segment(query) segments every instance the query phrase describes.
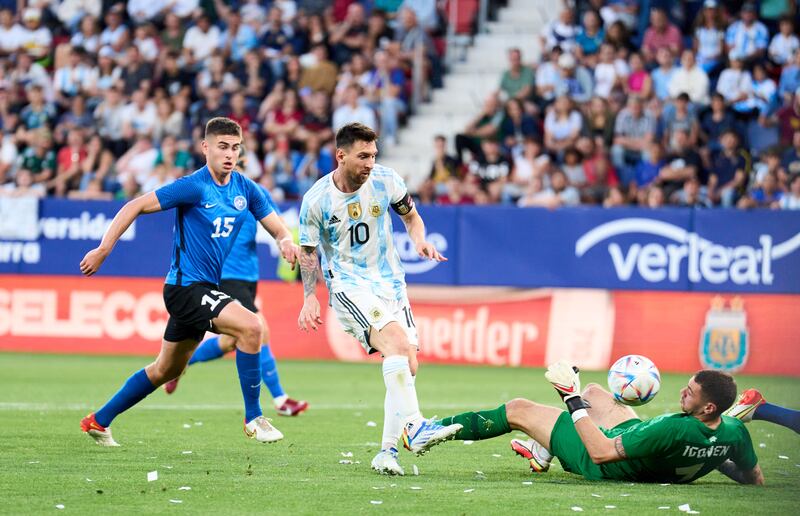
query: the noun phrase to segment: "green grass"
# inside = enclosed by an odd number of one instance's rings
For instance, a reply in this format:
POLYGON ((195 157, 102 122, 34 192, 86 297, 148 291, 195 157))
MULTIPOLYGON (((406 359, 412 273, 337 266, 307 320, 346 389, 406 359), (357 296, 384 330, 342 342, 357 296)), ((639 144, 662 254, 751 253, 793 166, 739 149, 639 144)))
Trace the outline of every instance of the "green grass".
MULTIPOLYGON (((53 513, 58 503, 71 512, 159 513, 316 514, 390 513, 493 514, 570 513, 573 505, 587 512, 606 512, 603 506, 614 505, 618 513, 654 514, 677 513, 677 506, 687 503, 703 514, 796 514, 800 482, 800 437, 792 431, 759 421, 748 425, 759 456, 768 486, 761 488, 737 485, 716 472, 687 487, 589 481, 564 472, 555 464, 548 474, 533 477, 508 447, 508 439, 516 434, 468 445, 457 441, 443 444, 421 459, 401 451, 401 463, 409 474, 417 464, 420 476, 382 477, 368 469, 381 435, 384 389, 378 364, 283 362, 280 366, 284 386, 312 403, 308 412, 297 418, 273 418, 287 439, 271 446, 245 439, 241 427, 241 400, 234 364, 228 360, 193 366, 174 395, 167 397, 161 390, 113 422, 114 436, 123 446, 115 449, 98 448, 77 428, 81 417, 104 402, 129 374, 146 363, 146 358, 0 354, 0 513, 53 513), (340 464, 343 452, 352 452, 354 464, 340 464), (147 483, 146 474, 157 469, 159 480, 147 483)), ((555 404, 557 398, 538 370, 423 366, 417 388, 425 414, 447 415, 471 409, 491 408, 517 395, 555 404)), ((771 401, 800 409, 798 379, 739 376, 739 386, 759 386, 771 401)), ((646 417, 677 409, 677 392, 688 376, 666 374, 660 395, 638 413, 646 417)), ((583 382, 605 382, 600 373, 582 373, 583 382)), ((265 389, 264 407, 271 405, 265 389)))

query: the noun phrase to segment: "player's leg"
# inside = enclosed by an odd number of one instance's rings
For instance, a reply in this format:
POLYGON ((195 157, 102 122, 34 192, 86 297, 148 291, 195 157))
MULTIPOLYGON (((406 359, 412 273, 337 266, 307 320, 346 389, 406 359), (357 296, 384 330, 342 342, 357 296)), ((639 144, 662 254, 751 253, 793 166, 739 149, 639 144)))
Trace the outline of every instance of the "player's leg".
MULTIPOLYGON (((106 404, 97 411, 84 418, 81 422, 82 430, 92 436, 98 444, 108 446, 117 446, 111 435, 109 427, 116 416, 132 407, 151 393, 159 386, 171 379, 181 374, 198 342, 197 338, 189 338, 176 342, 162 340, 161 350, 155 361, 131 375, 123 385, 106 404)), ((168 329, 175 326, 174 322, 171 318, 172 325, 168 323, 168 329)))
MULTIPOLYGON (((227 335, 215 335, 207 339, 203 340, 195 350, 188 362, 187 367, 199 362, 205 362, 219 359, 229 352, 235 349, 235 339, 227 335)), ((181 375, 163 384, 164 391, 168 394, 172 394, 176 390, 183 373, 181 375)))
POLYGON ((762 420, 771 422, 788 428, 800 433, 800 411, 768 403, 759 391, 755 389, 747 389, 740 396, 736 403, 724 413, 726 415, 737 418, 746 423, 752 420, 762 420))
POLYGON ((258 316, 238 303, 228 303, 212 321, 215 330, 221 333, 229 335, 235 339, 237 349, 236 358, 236 364, 245 407, 245 434, 262 442, 274 442, 283 438, 282 434, 270 424, 268 420, 263 416, 259 400, 261 383, 261 373, 260 354, 262 325, 258 316))
POLYGON ((626 421, 633 419, 639 419, 632 407, 620 403, 616 401, 611 393, 604 389, 599 384, 593 383, 589 383, 585 387, 581 395, 584 401, 590 405, 587 411, 593 422, 598 426, 605 428, 610 429, 626 421))

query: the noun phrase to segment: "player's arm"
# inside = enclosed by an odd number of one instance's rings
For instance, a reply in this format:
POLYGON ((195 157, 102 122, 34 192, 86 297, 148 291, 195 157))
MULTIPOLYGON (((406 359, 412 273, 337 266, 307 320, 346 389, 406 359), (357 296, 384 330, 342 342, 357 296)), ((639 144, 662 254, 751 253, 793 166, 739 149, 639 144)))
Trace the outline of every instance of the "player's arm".
POLYGON ((750 470, 740 468, 737 464, 730 460, 729 459, 717 468, 720 472, 737 482, 743 484, 764 485, 764 477, 759 465, 757 464, 750 470))
POLYGON ((286 226, 280 216, 274 210, 266 216, 262 218, 259 222, 276 241, 283 257, 287 262, 291 263, 293 271, 300 254, 299 246, 294 243, 293 237, 290 231, 286 226))
POLYGON ((304 302, 298 320, 298 324, 301 329, 306 331, 310 328, 316 330, 318 326, 322 324, 319 301, 316 297, 316 287, 319 268, 318 263, 317 246, 302 246, 299 259, 301 276, 304 290, 304 302))
POLYGON ((398 202, 391 204, 392 209, 400 216, 413 243, 418 254, 422 258, 431 259, 437 261, 447 261, 447 258, 440 254, 432 243, 426 241, 426 235, 424 222, 416 208, 410 194, 406 193, 398 202))
POLYGON ((155 192, 150 192, 126 203, 115 216, 105 233, 99 246, 86 254, 80 263, 80 270, 85 276, 90 276, 97 272, 119 239, 139 215, 161 211, 161 204, 155 192))
POLYGON ((593 423, 586 410, 586 406, 580 395, 580 382, 578 370, 562 360, 549 366, 545 376, 547 380, 551 383, 562 398, 568 409, 573 420, 576 429, 590 457, 595 464, 600 464, 619 461, 627 458, 620 435, 613 439, 609 438, 593 423))

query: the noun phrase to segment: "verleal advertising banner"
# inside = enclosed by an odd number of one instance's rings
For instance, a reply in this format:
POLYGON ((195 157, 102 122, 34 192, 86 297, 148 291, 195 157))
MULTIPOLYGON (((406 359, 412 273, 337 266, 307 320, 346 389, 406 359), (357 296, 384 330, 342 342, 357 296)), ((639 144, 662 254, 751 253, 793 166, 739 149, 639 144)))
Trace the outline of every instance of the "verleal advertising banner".
MULTIPOLYGON (((800 309, 800 296, 775 294, 725 294, 587 289, 538 289, 411 286, 409 295, 420 343, 420 357, 426 362, 537 368, 562 358, 588 369, 602 370, 623 354, 642 354, 649 357, 664 371, 690 372, 705 367, 756 374, 800 375, 800 327, 795 322, 800 309)), ((159 279, 59 276, 31 276, 7 275, 0 286, 0 351, 156 355, 167 318, 162 299, 162 283, 159 279)), ((281 358, 310 359, 369 360, 357 342, 342 331, 333 313, 323 304, 323 327, 317 332, 301 332, 295 323, 304 298, 300 283, 260 282, 258 303, 270 326, 272 350, 281 358)))

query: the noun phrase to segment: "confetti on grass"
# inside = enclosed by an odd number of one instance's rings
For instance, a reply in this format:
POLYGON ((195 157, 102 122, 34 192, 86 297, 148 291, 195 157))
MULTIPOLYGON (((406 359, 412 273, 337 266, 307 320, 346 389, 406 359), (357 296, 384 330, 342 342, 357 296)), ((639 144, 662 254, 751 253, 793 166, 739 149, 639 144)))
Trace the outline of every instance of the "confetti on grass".
POLYGON ((412 470, 414 475, 417 476, 419 475, 419 470, 416 464, 412 466, 412 470))
POLYGON ((348 458, 349 457, 353 457, 353 453, 348 451, 349 452, 340 452, 341 456, 344 457, 348 458))
POLYGON ((616 509, 616 506, 614 505, 605 505, 604 508, 607 509, 616 509))
POLYGON ((533 482, 531 481, 524 481, 523 480, 522 485, 533 485, 533 482))
POLYGON ((682 512, 687 512, 691 510, 690 506, 687 502, 687 504, 683 504, 679 506, 678 505, 678 510, 682 512))
POLYGON ((184 423, 183 426, 184 429, 188 429, 191 428, 191 425, 186 423, 184 423))
POLYGON ((181 452, 183 453, 181 454, 188 455, 194 453, 190 450, 186 450, 181 452))
POLYGON ((179 504, 183 503, 182 500, 176 499, 170 499, 169 502, 175 504, 179 504))
POLYGON ((383 503, 381 500, 371 500, 370 503, 374 505, 379 505, 383 503))
POLYGON ((475 491, 474 487, 469 489, 465 489, 464 492, 465 493, 471 493, 475 491))
POLYGON ((158 472, 156 471, 152 471, 147 473, 147 481, 150 482, 158 480, 158 472))
POLYGON ((366 424, 367 427, 376 427, 377 425, 377 423, 373 421, 368 421, 366 424))
POLYGON ((413 490, 422 490, 422 487, 418 486, 411 486, 410 489, 413 490))
POLYGON ((787 460, 790 458, 788 456, 782 455, 778 455, 779 460, 780 459, 787 460))
POLYGON ((54 508, 61 510, 62 510, 66 507, 62 504, 58 504, 54 506, 56 507, 54 508))
POLYGON ((471 445, 475 442, 471 440, 465 440, 463 441, 462 441, 464 445, 471 445))
POLYGON ((601 498, 602 496, 598 494, 592 493, 591 496, 597 498, 601 498))
POLYGON ((669 510, 670 508, 670 506, 659 506, 658 509, 661 510, 669 510))
POLYGON ((583 509, 581 507, 577 506, 572 506, 571 509, 572 511, 577 512, 583 512, 583 509))
POLYGON ((766 444, 764 443, 759 443, 759 448, 766 448, 766 444))
POLYGON ((180 491, 188 491, 192 489, 190 486, 182 486, 177 489, 180 491))

